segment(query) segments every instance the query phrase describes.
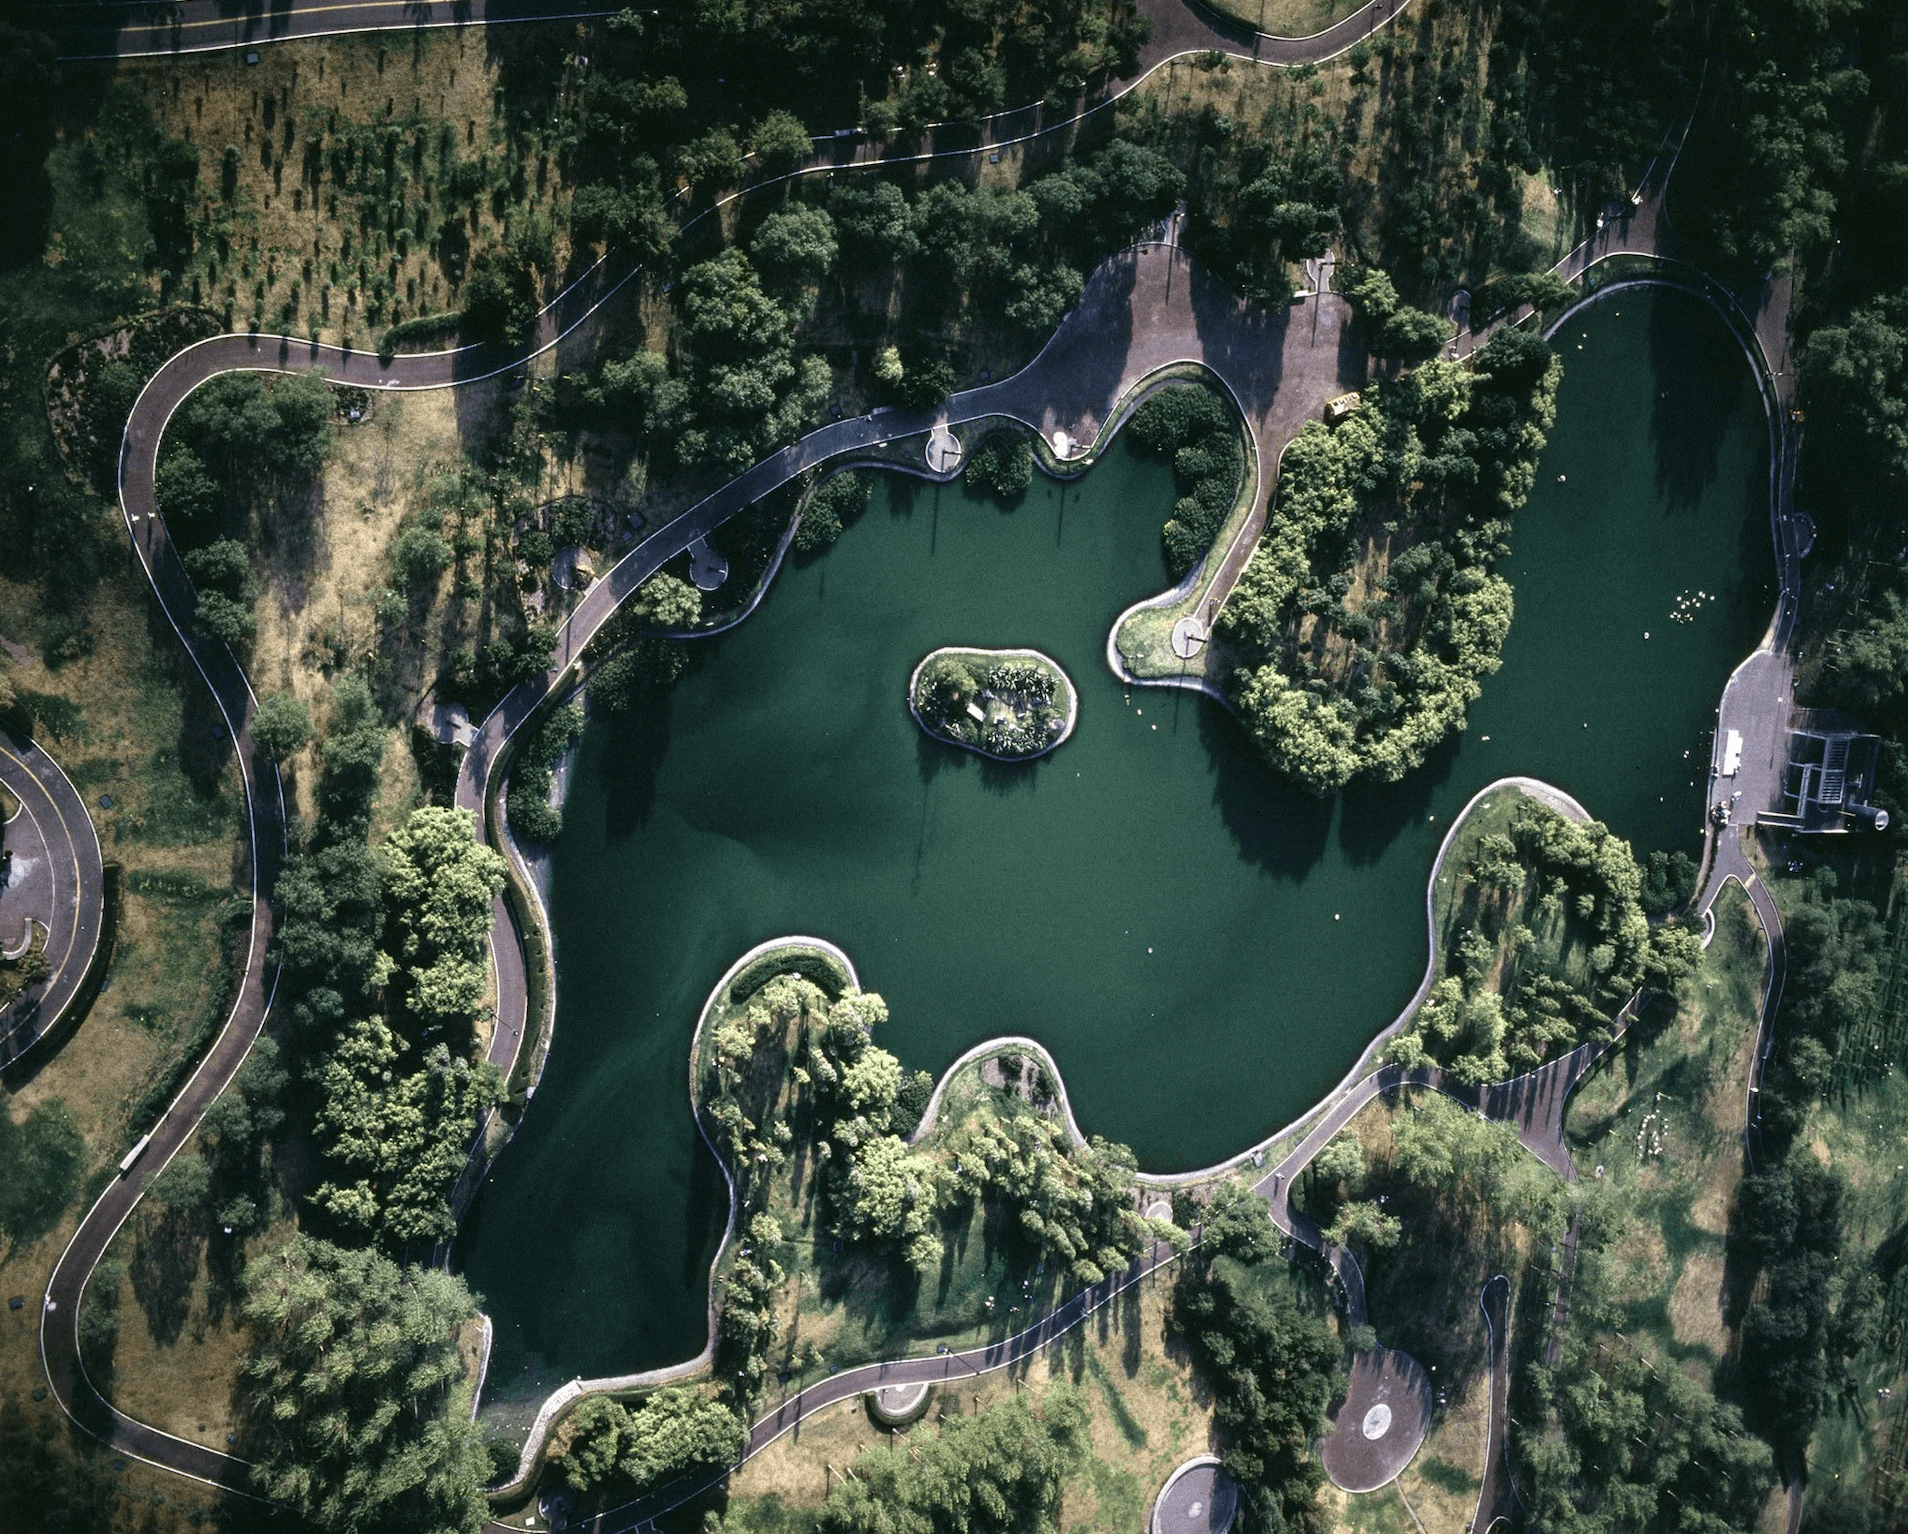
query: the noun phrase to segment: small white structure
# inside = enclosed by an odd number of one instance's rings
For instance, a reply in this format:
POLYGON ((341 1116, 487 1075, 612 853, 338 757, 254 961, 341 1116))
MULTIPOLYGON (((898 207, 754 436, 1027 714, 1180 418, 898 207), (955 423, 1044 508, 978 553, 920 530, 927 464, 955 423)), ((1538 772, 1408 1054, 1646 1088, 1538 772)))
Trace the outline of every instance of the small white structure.
POLYGON ((936 474, 951 474, 960 467, 963 457, 963 452, 959 441, 948 427, 945 421, 937 422, 930 433, 926 449, 926 460, 929 470, 936 474))
POLYGON ((730 572, 728 561, 720 554, 710 548, 705 537, 699 537, 687 547, 691 560, 691 580, 699 590, 706 593, 718 589, 726 580, 730 572))
POLYGON ((1731 728, 1726 734, 1723 760, 1719 775, 1726 778, 1735 776, 1739 769, 1743 751, 1743 740, 1741 732, 1731 728))

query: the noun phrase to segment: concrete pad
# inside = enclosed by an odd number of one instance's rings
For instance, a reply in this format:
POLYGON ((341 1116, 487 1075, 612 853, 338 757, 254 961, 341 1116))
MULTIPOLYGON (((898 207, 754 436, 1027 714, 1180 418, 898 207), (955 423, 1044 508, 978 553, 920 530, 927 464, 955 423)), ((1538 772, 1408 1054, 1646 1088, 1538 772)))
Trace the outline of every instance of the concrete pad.
POLYGON ((935 425, 929 436, 926 451, 927 467, 936 474, 950 474, 959 468, 964 455, 960 443, 943 421, 935 425))
POLYGON ((1168 1479, 1155 1502, 1150 1526, 1151 1534, 1226 1534, 1237 1512, 1238 1489, 1236 1483, 1224 1472, 1216 1455, 1201 1455, 1180 1465, 1168 1479))
POLYGON ((1394 1480, 1409 1463, 1428 1431, 1432 1394, 1427 1373, 1417 1361, 1402 1351, 1380 1347, 1361 1351, 1354 1358, 1349 1389, 1334 1422, 1334 1431, 1319 1444, 1322 1464, 1333 1484, 1350 1493, 1374 1491, 1394 1480))
POLYGON ((691 580, 700 591, 707 592, 718 589, 726 580, 730 572, 728 561, 709 547, 705 538, 698 538, 687 547, 691 558, 691 580))

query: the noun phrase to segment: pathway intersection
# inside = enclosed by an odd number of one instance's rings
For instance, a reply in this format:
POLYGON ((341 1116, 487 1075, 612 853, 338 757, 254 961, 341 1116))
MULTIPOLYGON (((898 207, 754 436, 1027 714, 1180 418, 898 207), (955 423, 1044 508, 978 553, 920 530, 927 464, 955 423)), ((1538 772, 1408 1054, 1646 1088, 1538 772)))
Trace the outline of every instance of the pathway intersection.
MULTIPOLYGON (((756 466, 651 535, 586 593, 561 629, 552 673, 512 692, 482 724, 460 770, 456 801, 478 817, 511 737, 551 694, 570 683, 584 647, 616 607, 667 561, 797 473, 902 438, 1001 415, 1077 442, 1103 442, 1148 380, 1172 364, 1199 364, 1234 394, 1251 431, 1262 472, 1260 503, 1209 573, 1216 609, 1256 546, 1279 448, 1349 377, 1363 378, 1362 348, 1340 346, 1349 312, 1334 294, 1313 295, 1279 316, 1256 315, 1186 261, 1168 237, 1114 256, 1095 273, 1080 304, 1037 359, 1012 379, 954 396, 936 413, 880 412, 827 426, 756 466)), ((42 1354, 56 1398, 73 1419, 118 1450, 215 1485, 246 1491, 250 1468, 235 1457, 155 1431, 110 1407, 91 1385, 79 1360, 76 1317, 85 1283, 115 1232, 242 1063, 272 1002, 270 889, 284 851, 284 807, 275 769, 255 754, 249 728, 256 701, 231 652, 193 629, 194 592, 157 513, 152 480, 164 423, 193 388, 224 371, 320 371, 337 383, 392 390, 458 387, 521 365, 525 353, 482 347, 388 359, 280 337, 226 335, 192 346, 164 365, 135 403, 121 451, 120 497, 136 556, 234 735, 246 801, 253 914, 245 973, 233 1011, 198 1069, 155 1127, 132 1174, 111 1184, 82 1221, 50 1280, 42 1315, 42 1354)), ((1560 1134, 1567 1095, 1606 1044, 1586 1048, 1478 1097, 1446 1084, 1436 1072, 1385 1067, 1346 1085, 1321 1109, 1303 1143, 1258 1183, 1282 1229, 1317 1246, 1323 1236, 1288 1206, 1291 1181, 1338 1128, 1377 1093, 1413 1084, 1446 1092, 1518 1127, 1520 1140, 1563 1175, 1574 1176, 1560 1134)), ((1130 1269, 1078 1294, 1020 1334, 968 1352, 871 1365, 820 1380, 753 1426, 746 1451, 752 1454, 812 1412, 870 1389, 961 1377, 1023 1362, 1173 1257, 1157 1245, 1130 1269)), ((1140 58, 1140 76, 1212 48, 1272 64, 1329 58, 1390 21, 1400 7, 1381 0, 1312 39, 1276 39, 1231 30, 1176 0, 1140 0, 1155 32, 1140 58)), ((1746 666, 1725 705, 1754 711, 1784 702, 1802 527, 1791 511, 1794 443, 1783 412, 1771 508, 1783 589, 1764 664, 1746 666)), ((1425 1397, 1404 1354, 1361 1353, 1346 1409, 1387 1459, 1404 1444, 1400 1468, 1422 1436, 1425 1397)), ((596 313, 637 274, 629 264, 606 258, 540 315, 529 354, 588 355, 596 313)), ((501 901, 492 915, 500 1014, 488 1056, 506 1070, 532 1036, 521 939, 501 901)), ((1130 83, 1058 115, 1038 106, 990 119, 979 131, 938 129, 906 161, 979 152, 1073 124, 1132 87, 1130 83)), ((1558 268, 1573 277, 1612 253, 1654 254, 1670 157, 1653 169, 1627 211, 1620 210, 1558 268)), ((1772 941, 1761 1060, 1780 985, 1780 920, 1733 837, 1719 838, 1700 903, 1706 910, 1729 876, 1742 880, 1772 941)), ((320 22, 322 6, 284 7, 285 35, 440 24, 432 8, 406 3, 328 7, 353 16, 347 26, 320 22)), ((603 1530, 635 1528, 703 1488, 665 1487, 604 1517, 603 1530)), ((794 174, 886 163, 882 148, 851 135, 794 174)), ((1363 1276, 1349 1252, 1326 1249, 1355 1325, 1365 1320, 1363 1276)), ((1767 351, 1787 309, 1770 293, 1754 328, 1767 351)), ((501 0, 478 1, 448 25, 506 20, 501 0)), ((55 17, 63 38, 86 30, 70 13, 55 17)), ((206 0, 187 0, 178 14, 194 21, 206 0)), ((1462 338, 1458 352, 1478 344, 1489 330, 1462 338)))

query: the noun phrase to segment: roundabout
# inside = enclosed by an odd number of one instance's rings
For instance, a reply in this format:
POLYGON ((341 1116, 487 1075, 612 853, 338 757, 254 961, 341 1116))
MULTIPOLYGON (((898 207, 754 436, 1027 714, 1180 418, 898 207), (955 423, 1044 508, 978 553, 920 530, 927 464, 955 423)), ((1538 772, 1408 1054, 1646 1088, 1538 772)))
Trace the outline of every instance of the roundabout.
POLYGON ((0 782, 16 807, 0 831, 0 955, 15 963, 37 950, 46 968, 43 977, 27 981, 0 1009, 0 1071, 11 1066, 59 1028, 78 999, 102 934, 105 876, 98 837, 76 788, 42 747, 0 728, 0 782))

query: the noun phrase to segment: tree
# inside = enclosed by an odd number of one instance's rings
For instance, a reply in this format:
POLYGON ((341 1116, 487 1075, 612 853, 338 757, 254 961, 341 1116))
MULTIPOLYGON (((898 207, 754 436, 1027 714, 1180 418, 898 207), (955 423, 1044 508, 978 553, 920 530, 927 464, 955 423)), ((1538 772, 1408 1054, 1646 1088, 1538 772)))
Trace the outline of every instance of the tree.
POLYGON ((742 151, 733 135, 725 127, 716 127, 685 145, 676 153, 677 171, 697 195, 707 196, 737 184, 742 167, 742 151))
POLYGON ((61 1218, 76 1193, 85 1161, 86 1146, 73 1114, 61 1098, 48 1098, 17 1120, 7 1108, 0 1106, 0 1165, 8 1169, 0 1184, 0 1235, 17 1247, 38 1238, 61 1218))
POLYGON ((637 639, 630 648, 604 663, 590 678, 588 692, 592 708, 612 717, 631 713, 645 697, 652 696, 670 686, 680 675, 685 664, 682 645, 676 641, 651 637, 637 639))
POLYGON ((801 120, 788 111, 778 109, 768 112, 749 132, 749 148, 769 171, 780 174, 797 168, 807 160, 813 151, 811 139, 801 120))
POLYGON ((829 368, 819 356, 797 356, 789 314, 763 288, 758 274, 740 249, 732 246, 713 259, 692 267, 682 276, 677 295, 683 365, 678 375, 658 388, 654 400, 657 430, 665 447, 684 465, 709 463, 738 472, 776 446, 792 441, 817 420, 831 384, 829 368))
POLYGON ((528 269, 499 252, 488 250, 481 252, 471 264, 464 283, 461 328, 472 340, 509 348, 521 341, 534 321, 537 309, 533 277, 528 269))
POLYGON ((1829 422, 1839 438, 1850 440, 1889 484, 1898 485, 1908 479, 1908 290, 1878 296, 1851 311, 1845 324, 1820 327, 1809 340, 1802 357, 1803 382, 1817 415, 1829 422), (1852 430, 1836 425, 1843 419, 1852 430))
POLYGON ((331 720, 320 747, 323 771, 318 788, 321 813, 341 839, 361 839, 377 789, 377 776, 382 760, 387 736, 368 685, 361 676, 346 673, 333 683, 331 720))
POLYGON ((1352 1200, 1342 1204, 1332 1225, 1323 1232, 1327 1242, 1346 1247, 1356 1242, 1368 1248, 1389 1248, 1397 1245, 1402 1236, 1402 1223, 1397 1217, 1386 1214, 1375 1202, 1352 1200))
POLYGON ((312 737, 312 724, 307 704, 290 692, 279 692, 262 701, 252 720, 252 736, 257 745, 275 760, 283 761, 304 748, 312 737))
POLYGON ((400 1267, 376 1251, 346 1249, 302 1235, 247 1266, 242 1314, 253 1330, 253 1350, 244 1368, 248 1442, 256 1483, 263 1495, 292 1507, 328 1534, 394 1533, 475 1534, 488 1513, 481 1489, 490 1463, 471 1413, 455 1332, 477 1312, 461 1279, 430 1267, 400 1267))
POLYGON ((63 1429, 54 1413, 24 1406, 10 1394, 0 1401, 0 1454, 9 1469, 0 1480, 0 1527, 50 1534, 91 1534, 114 1524, 117 1505, 117 1475, 105 1453, 94 1448, 89 1438, 63 1429))
POLYGON ((401 530, 392 545, 392 559, 399 576, 407 585, 416 588, 432 585, 454 559, 451 548, 437 530, 421 523, 412 523, 401 530))
POLYGON ((1334 1136, 1312 1161, 1310 1168, 1313 1176, 1334 1185, 1345 1184, 1355 1186, 1361 1183, 1366 1173, 1366 1165, 1362 1143, 1356 1134, 1348 1129, 1334 1136))
POLYGON ((629 611, 640 622, 664 630, 684 630, 694 628, 701 620, 702 593, 692 585, 666 573, 659 572, 646 581, 630 601, 629 611))
POLYGON ((500 854, 475 840, 474 824, 468 812, 450 806, 426 806, 413 811, 406 823, 386 840, 383 850, 389 918, 385 930, 389 946, 409 984, 408 1006, 419 1018, 435 1024, 468 1018, 480 1003, 486 982, 485 960, 492 905, 504 886, 505 866, 500 854))
POLYGON ((745 1428, 731 1409, 691 1388, 660 1389, 632 1410, 604 1397, 588 1397, 553 1435, 551 1454, 572 1486, 585 1491, 619 1478, 634 1489, 647 1489, 688 1474, 721 1469, 738 1459, 746 1440, 745 1428))
POLYGON ((1281 1238, 1271 1219, 1270 1203, 1258 1193, 1235 1178, 1220 1182, 1202 1216, 1200 1252, 1209 1259, 1228 1257, 1248 1267, 1276 1256, 1281 1238))
POLYGON ((346 1027, 314 1075, 322 1099, 313 1120, 330 1175, 311 1198, 356 1243, 376 1242, 391 1250, 447 1239, 457 1228, 447 1197, 466 1161, 479 1114, 502 1098, 501 1080, 494 1066, 453 1057, 441 1042, 424 1053, 421 1069, 405 1075, 400 1069, 406 1050, 381 1018, 360 1018, 346 1027))
POLYGON ((920 246, 905 193, 892 182, 858 177, 842 177, 830 193, 829 209, 841 237, 842 248, 849 260, 860 266, 872 268, 901 263, 916 254, 920 246))
POLYGON ((927 1271, 939 1260, 942 1248, 938 1225, 940 1198, 940 1168, 932 1157, 914 1151, 896 1135, 879 1135, 852 1152, 843 1171, 842 1190, 838 1203, 842 1233, 850 1239, 876 1243, 897 1249, 916 1270, 927 1271))
POLYGON ((1249 1287, 1236 1281, 1238 1269, 1223 1259, 1204 1272, 1189 1270, 1175 1287, 1169 1323, 1188 1343, 1196 1364, 1213 1393, 1224 1467, 1240 1483, 1242 1499, 1257 1528, 1311 1530, 1323 1528, 1316 1500, 1324 1476, 1310 1445, 1328 1429, 1327 1410, 1339 1385, 1340 1345, 1321 1319, 1302 1313, 1286 1286, 1249 1287))
POLYGON ((214 527, 224 499, 224 490, 191 448, 182 445, 169 448, 159 463, 155 486, 158 507, 175 541, 189 544, 201 538, 214 527))
POLYGON ((1002 428, 989 433, 974 450, 968 460, 966 473, 971 483, 1006 503, 1015 502, 1023 496, 1031 484, 1033 475, 1033 458, 1031 449, 1024 434, 1011 428, 1002 428))
POLYGON ((806 310, 810 306, 809 294, 832 270, 838 253, 833 222, 824 210, 809 206, 798 206, 765 217, 750 243, 750 257, 768 285, 806 310))
POLYGON ((794 541, 797 553, 813 553, 833 545, 846 527, 856 520, 869 503, 872 487, 868 477, 858 471, 846 470, 833 475, 818 486, 803 508, 794 541))
POLYGON ((188 552, 184 557, 185 566, 199 588, 196 613, 201 628, 232 647, 251 637, 257 627, 252 605, 256 597, 249 552, 244 545, 228 537, 188 552))
POLYGON ((1027 1395, 1010 1396, 972 1417, 950 1416, 938 1431, 918 1430, 902 1446, 873 1449, 857 1459, 855 1477, 841 1480, 822 1507, 817 1525, 824 1534, 1005 1534, 1011 1530, 1052 1528, 1062 1482, 1085 1454, 1089 1422, 1086 1404, 1075 1388, 1062 1383, 1046 1391, 1037 1414, 1027 1395))
POLYGON ((936 358, 908 367, 896 386, 897 401, 906 408, 913 410, 925 410, 937 405, 954 391, 958 381, 952 365, 944 358, 936 358))

